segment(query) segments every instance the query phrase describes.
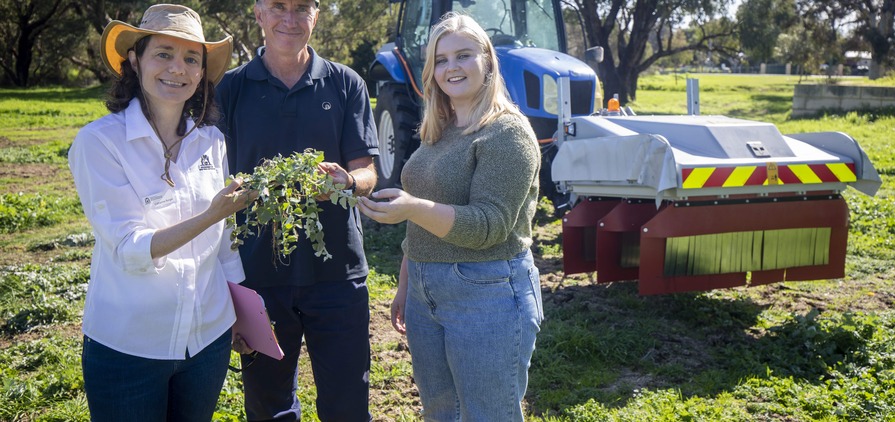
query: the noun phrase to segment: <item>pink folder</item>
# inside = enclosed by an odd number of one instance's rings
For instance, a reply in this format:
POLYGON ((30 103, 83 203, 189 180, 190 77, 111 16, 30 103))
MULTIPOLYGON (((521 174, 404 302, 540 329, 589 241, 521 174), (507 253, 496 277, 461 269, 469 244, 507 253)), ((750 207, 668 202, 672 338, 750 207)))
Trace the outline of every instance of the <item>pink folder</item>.
POLYGON ((234 333, 240 334, 248 346, 257 351, 278 360, 284 358, 284 353, 278 343, 266 310, 263 300, 259 294, 251 289, 232 282, 228 282, 229 288, 236 312, 237 320, 233 327, 234 333))

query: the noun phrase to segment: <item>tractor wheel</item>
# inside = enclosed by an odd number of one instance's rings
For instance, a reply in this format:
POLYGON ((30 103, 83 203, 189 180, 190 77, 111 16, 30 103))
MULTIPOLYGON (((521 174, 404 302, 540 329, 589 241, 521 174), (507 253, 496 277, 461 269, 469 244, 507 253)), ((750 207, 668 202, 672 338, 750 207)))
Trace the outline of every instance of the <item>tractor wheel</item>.
POLYGON ((380 88, 374 113, 378 129, 379 149, 379 155, 375 160, 378 177, 377 188, 400 187, 400 179, 401 171, 406 160, 419 144, 418 132, 419 114, 419 108, 413 101, 406 87, 400 84, 387 84, 380 88))

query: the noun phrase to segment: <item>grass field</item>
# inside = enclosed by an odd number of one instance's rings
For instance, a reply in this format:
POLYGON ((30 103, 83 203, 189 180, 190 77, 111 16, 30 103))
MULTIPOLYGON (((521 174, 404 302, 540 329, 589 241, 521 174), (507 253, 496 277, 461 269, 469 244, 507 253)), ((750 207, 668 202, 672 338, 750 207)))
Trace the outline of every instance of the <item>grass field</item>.
MULTIPOLYGON (((545 202, 538 210, 534 250, 541 277, 546 317, 532 364, 526 404, 530 421, 895 421, 895 313, 895 206, 892 183, 895 172, 895 118, 892 113, 853 112, 801 120, 788 117, 797 76, 689 75, 700 79, 701 112, 775 123, 783 133, 843 131, 858 140, 882 176, 884 184, 875 197, 867 197, 851 189, 845 193, 851 213, 846 278, 647 297, 637 295, 637 282, 598 284, 588 275, 565 276, 562 271, 561 227, 545 202)), ((67 149, 80 126, 105 114, 101 88, 79 89, 0 90, 0 421, 89 421, 80 368, 80 320, 93 240, 76 196, 66 164, 67 149)), ((403 228, 365 224, 367 253, 374 273, 370 275, 372 327, 371 411, 376 421, 421 420, 406 341, 390 328, 387 314, 395 285, 403 228)), ((629 104, 640 114, 686 114, 685 77, 674 75, 642 77, 636 100, 629 104)), ((219 400, 216 421, 243 421, 241 385, 237 374, 230 373, 219 400)), ((303 355, 300 385, 305 420, 317 420, 313 401, 315 394, 307 359, 303 355)))

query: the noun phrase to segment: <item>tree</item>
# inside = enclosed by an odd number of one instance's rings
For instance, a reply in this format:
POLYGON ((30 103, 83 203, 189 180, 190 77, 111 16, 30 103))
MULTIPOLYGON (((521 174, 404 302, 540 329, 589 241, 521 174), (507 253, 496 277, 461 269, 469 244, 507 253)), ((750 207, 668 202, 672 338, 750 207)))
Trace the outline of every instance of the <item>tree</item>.
POLYGON ((255 20, 252 2, 236 0, 237 1, 219 1, 203 2, 200 13, 207 25, 212 22, 220 33, 219 39, 226 35, 233 36, 234 50, 237 66, 247 62, 254 56, 257 48, 263 44, 263 36, 260 29, 255 20))
POLYGON ((727 51, 721 40, 734 34, 734 25, 727 18, 722 18, 713 25, 708 25, 726 4, 727 0, 575 0, 574 4, 582 14, 587 36, 588 45, 604 47, 604 60, 599 65, 599 72, 603 80, 604 98, 610 98, 617 93, 622 104, 636 98, 636 89, 639 75, 661 58, 675 55, 685 51, 716 51, 734 56, 735 51, 727 51), (687 45, 676 45, 674 41, 677 33, 688 22, 692 32, 687 45))
POLYGON ((802 79, 802 76, 817 73, 824 62, 824 58, 826 54, 824 44, 817 42, 810 42, 807 40, 812 40, 812 28, 802 23, 790 27, 786 32, 780 34, 775 44, 774 56, 783 62, 796 64, 796 71, 799 75, 799 83, 802 79))
MULTIPOLYGON (((100 52, 100 37, 109 22, 117 20, 137 25, 144 10, 158 1, 148 0, 0 0, 0 85, 28 86, 43 83, 71 83, 77 79, 106 82, 113 78, 102 62, 100 52)), ((320 16, 311 44, 321 56, 351 66, 363 76, 374 58, 376 46, 384 43, 390 20, 386 12, 392 10, 386 1, 342 0, 328 0, 321 3, 320 16)), ((217 40, 229 35, 234 39, 234 66, 247 62, 256 54, 256 48, 263 44, 262 32, 255 21, 252 2, 244 0, 218 0, 214 1, 180 0, 176 2, 191 7, 201 15, 206 38, 217 40)))
POLYGON ((798 0, 801 14, 813 22, 825 22, 830 26, 836 29, 841 33, 850 32, 862 42, 871 52, 873 60, 870 71, 870 79, 881 77, 885 72, 895 61, 895 49, 893 45, 895 41, 895 0, 829 0, 822 2, 811 0, 798 0))
POLYGON ((895 49, 893 45, 895 41, 895 0, 879 0, 875 1, 852 1, 852 10, 857 15, 858 27, 856 33, 862 37, 869 46, 873 59, 868 75, 870 79, 876 79, 883 76, 887 68, 891 67, 895 59, 895 49))
POLYGON ((65 58, 67 54, 58 55, 59 50, 71 41, 71 34, 82 34, 76 20, 71 19, 70 12, 76 2, 67 0, 1 0, 0 5, 0 15, 8 17, 0 21, 0 38, 4 48, 0 52, 0 65, 5 79, 20 87, 26 87, 35 82, 40 82, 43 76, 48 76, 59 71, 58 63, 65 58), (43 51, 41 55, 36 55, 37 50, 42 44, 49 51, 43 51), (42 37, 48 33, 55 37, 42 37))
POLYGON ((106 25, 113 20, 117 20, 133 24, 139 18, 141 13, 153 3, 149 1, 123 1, 107 2, 103 0, 83 0, 75 3, 74 11, 83 21, 87 28, 83 33, 84 37, 83 48, 84 54, 78 54, 74 50, 68 59, 77 67, 90 72, 101 84, 111 80, 112 76, 102 61, 100 53, 100 39, 106 25))
POLYGON ((337 0, 321 3, 321 13, 311 44, 323 56, 342 63, 351 67, 364 77, 375 57, 375 47, 385 42, 388 28, 392 21, 388 16, 389 3, 385 1, 353 0, 337 0))
POLYGON ((738 9, 736 14, 738 38, 741 46, 749 58, 755 62, 769 62, 774 54, 774 49, 779 36, 797 22, 796 5, 794 0, 745 0, 738 9))
MULTIPOLYGON (((321 56, 350 66, 363 75, 375 56, 374 46, 379 45, 386 37, 386 32, 389 21, 385 13, 389 6, 386 1, 334 0, 321 3, 318 21, 310 44, 321 56)), ((242 64, 253 58, 259 46, 263 45, 263 35, 255 21, 253 3, 239 0, 202 2, 200 13, 206 21, 213 22, 222 35, 231 35, 234 39, 234 50, 237 60, 236 65, 242 64)))

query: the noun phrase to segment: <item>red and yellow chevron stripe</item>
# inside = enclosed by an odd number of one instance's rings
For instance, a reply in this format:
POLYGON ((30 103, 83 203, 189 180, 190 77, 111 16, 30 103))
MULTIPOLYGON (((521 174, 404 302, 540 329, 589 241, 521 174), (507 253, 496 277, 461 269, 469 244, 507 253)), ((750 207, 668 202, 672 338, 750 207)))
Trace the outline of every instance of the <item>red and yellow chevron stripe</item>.
POLYGON ((790 164, 786 166, 768 162, 766 166, 708 167, 682 168, 682 189, 690 189, 723 187, 736 187, 775 184, 811 184, 831 182, 856 182, 855 163, 790 164))

